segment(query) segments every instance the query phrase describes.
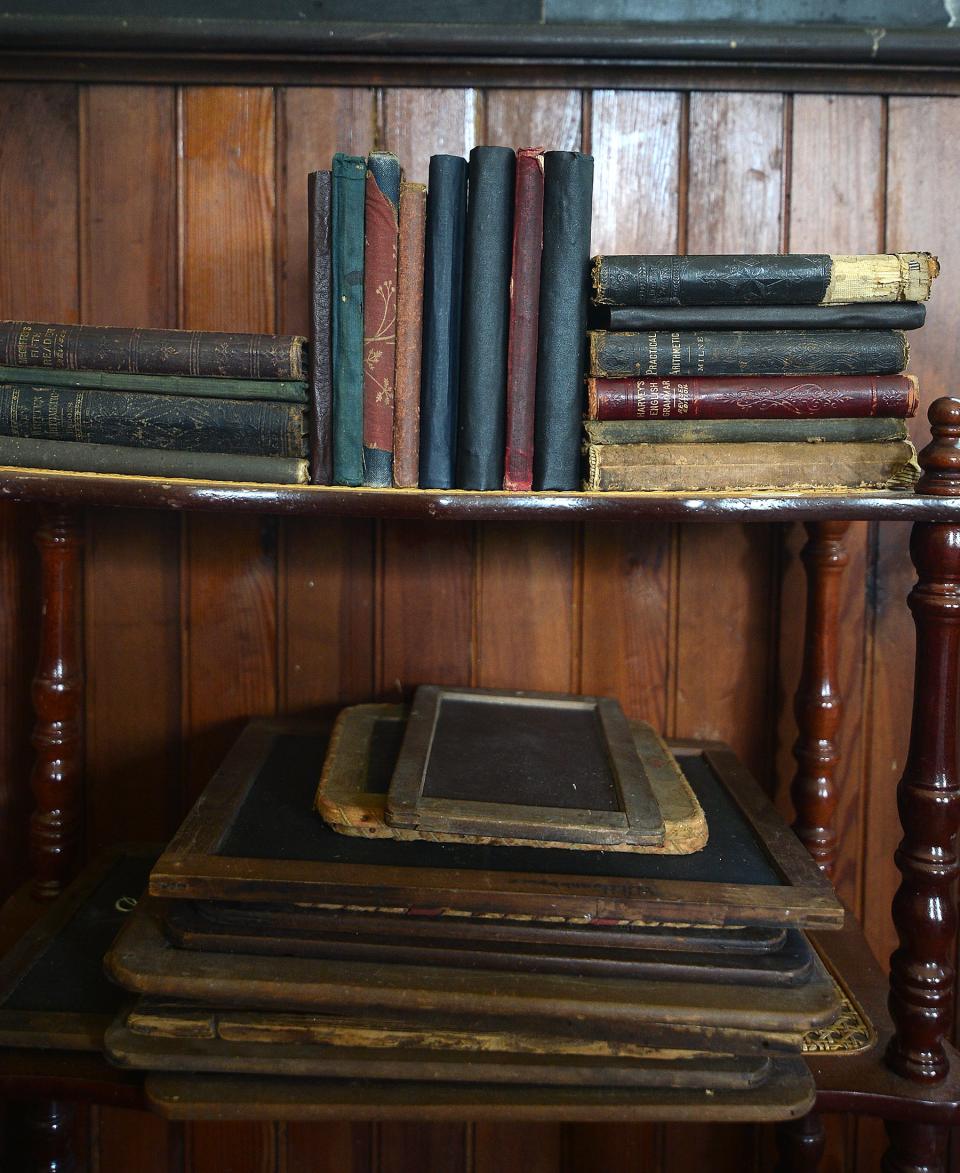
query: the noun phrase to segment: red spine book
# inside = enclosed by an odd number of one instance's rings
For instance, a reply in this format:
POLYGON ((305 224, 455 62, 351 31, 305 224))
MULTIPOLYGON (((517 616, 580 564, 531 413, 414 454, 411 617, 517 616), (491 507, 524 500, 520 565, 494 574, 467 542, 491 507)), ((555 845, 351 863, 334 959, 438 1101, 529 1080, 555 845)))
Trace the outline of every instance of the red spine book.
POLYGON ((916 414, 918 403, 917 379, 910 375, 864 375, 832 376, 824 375, 801 378, 773 377, 662 379, 626 378, 588 378, 588 418, 595 420, 845 418, 870 417, 905 418, 916 414))
POLYGON ((535 402, 539 314, 539 295, 543 226, 543 148, 524 148, 517 152, 507 371, 505 463, 503 486, 505 490, 531 490, 533 477, 534 408, 535 402))

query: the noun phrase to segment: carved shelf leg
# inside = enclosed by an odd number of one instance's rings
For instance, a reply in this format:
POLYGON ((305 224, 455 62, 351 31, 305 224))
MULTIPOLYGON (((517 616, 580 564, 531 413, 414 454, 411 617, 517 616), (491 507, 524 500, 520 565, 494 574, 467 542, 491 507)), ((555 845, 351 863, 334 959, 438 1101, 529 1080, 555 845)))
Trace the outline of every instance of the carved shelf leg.
POLYGON ((32 693, 37 720, 32 740, 37 755, 30 781, 35 803, 30 826, 30 853, 35 878, 34 892, 37 899, 55 899, 75 868, 81 818, 82 720, 83 684, 81 650, 80 586, 82 535, 80 515, 67 509, 54 507, 47 511, 35 537, 41 555, 41 592, 42 598, 40 656, 32 693))
POLYGON ((825 1131, 822 1119, 818 1113, 812 1111, 806 1115, 796 1120, 782 1122, 776 1128, 776 1140, 779 1159, 774 1173, 816 1173, 825 1147, 825 1131))
POLYGON ((832 877, 836 859, 837 836, 832 822, 837 800, 833 776, 840 756, 836 738, 841 716, 841 699, 838 684, 838 618, 842 574, 848 560, 842 541, 850 525, 844 521, 807 522, 808 540, 801 554, 807 577, 807 601, 802 674, 794 702, 799 734, 793 750, 798 766, 790 791, 796 815, 793 828, 822 871, 832 877))
MULTIPOLYGON (((942 1042, 952 1020, 957 913, 953 887, 958 871, 956 841, 960 811, 960 784, 957 777, 956 736, 960 634, 960 526, 941 523, 916 523, 911 538, 911 556, 919 577, 908 599, 916 627, 916 665, 910 747, 897 795, 903 836, 895 857, 902 879, 891 909, 900 944, 891 957, 890 1010, 896 1027, 887 1052, 887 1063, 897 1073, 916 1082, 937 1082, 945 1076, 949 1066, 942 1042)), ((938 399, 929 410, 933 439, 919 456, 924 472, 917 491, 937 495, 960 495, 960 400, 938 399)))
POLYGON ((944 1168, 948 1135, 948 1129, 942 1126, 888 1122, 886 1126, 890 1146, 882 1161, 882 1173, 940 1173, 944 1168))

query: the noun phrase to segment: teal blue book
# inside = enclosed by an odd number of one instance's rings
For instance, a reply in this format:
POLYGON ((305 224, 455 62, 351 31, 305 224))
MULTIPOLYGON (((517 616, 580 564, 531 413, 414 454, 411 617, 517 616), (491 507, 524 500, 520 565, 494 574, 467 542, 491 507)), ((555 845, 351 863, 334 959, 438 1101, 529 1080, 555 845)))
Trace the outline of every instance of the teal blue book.
POLYGON ((336 484, 355 486, 363 485, 363 315, 365 158, 338 153, 333 156, 332 231, 333 329, 333 479, 336 484))
POLYGON ((218 377, 173 376, 87 370, 73 370, 43 367, 0 366, 0 383, 21 383, 40 386, 53 386, 80 389, 114 390, 124 392, 178 395, 199 398, 246 399, 299 403, 306 403, 308 397, 306 380, 247 380, 218 377))

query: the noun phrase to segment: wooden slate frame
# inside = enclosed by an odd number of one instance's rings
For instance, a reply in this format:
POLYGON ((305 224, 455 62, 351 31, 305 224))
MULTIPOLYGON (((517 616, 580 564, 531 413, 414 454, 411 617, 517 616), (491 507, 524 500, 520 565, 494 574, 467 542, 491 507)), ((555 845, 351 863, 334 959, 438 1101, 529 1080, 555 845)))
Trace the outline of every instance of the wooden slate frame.
POLYGON ((844 911, 832 887, 732 750, 718 742, 674 741, 668 744, 682 766, 685 758, 702 756, 748 825, 782 884, 739 884, 538 873, 470 871, 463 869, 228 857, 218 854, 277 735, 327 732, 329 724, 296 720, 257 720, 247 726, 151 873, 150 894, 158 897, 266 903, 292 902, 359 909, 418 907, 431 903, 457 913, 554 920, 625 920, 656 925, 666 923, 706 927, 730 925, 792 925, 823 930, 843 927, 844 911))
MULTIPOLYGON (((72 1010, 7 1008, 5 1004, 32 966, 37 962, 108 876, 118 862, 124 857, 155 858, 159 850, 156 845, 120 845, 102 852, 64 892, 41 918, 34 923, 0 959, 0 1047, 102 1052, 105 1032, 113 1020, 115 1014, 72 1010)), ((117 990, 117 1006, 123 999, 122 992, 117 990)))
POLYGON ((636 750, 633 734, 619 703, 610 698, 527 691, 510 691, 422 685, 416 689, 388 795, 386 817, 388 825, 467 835, 490 835, 502 839, 545 840, 571 843, 661 845, 664 837, 663 821, 646 771, 636 750), (595 714, 619 804, 619 810, 524 805, 502 801, 467 800, 424 793, 438 726, 448 699, 475 706, 517 706, 529 709, 533 720, 538 709, 595 714))

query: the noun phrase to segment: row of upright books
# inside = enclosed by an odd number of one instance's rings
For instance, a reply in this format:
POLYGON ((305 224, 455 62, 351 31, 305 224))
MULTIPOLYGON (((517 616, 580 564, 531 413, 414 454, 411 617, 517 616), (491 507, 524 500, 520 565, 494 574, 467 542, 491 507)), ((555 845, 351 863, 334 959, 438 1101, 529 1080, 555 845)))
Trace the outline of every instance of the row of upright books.
POLYGON ((313 408, 313 479, 315 483, 484 490, 575 489, 579 483, 579 438, 582 392, 582 342, 586 319, 586 274, 589 261, 593 159, 577 152, 478 146, 465 158, 435 154, 429 163, 429 186, 405 182, 398 157, 385 152, 363 157, 335 154, 331 170, 312 173, 309 182, 311 285, 311 380, 313 408))
POLYGON ((909 351, 904 331, 920 328, 939 262, 927 252, 868 256, 596 256, 592 266, 592 301, 584 451, 584 489, 598 491, 713 491, 908 488, 920 473, 905 421, 918 410, 918 380, 905 372, 909 351))

